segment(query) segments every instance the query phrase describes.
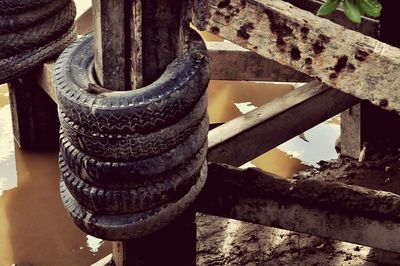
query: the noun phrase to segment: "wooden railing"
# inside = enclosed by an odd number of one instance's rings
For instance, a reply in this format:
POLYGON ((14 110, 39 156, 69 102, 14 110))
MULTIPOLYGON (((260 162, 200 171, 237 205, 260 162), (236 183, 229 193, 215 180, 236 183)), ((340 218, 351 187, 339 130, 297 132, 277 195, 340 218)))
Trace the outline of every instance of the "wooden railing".
MULTIPOLYGON (((378 38, 379 22, 364 18, 362 26, 355 26, 344 19, 343 12, 338 11, 330 17, 332 21, 313 15, 321 2, 312 0, 291 1, 271 0, 195 0, 193 24, 232 42, 208 42, 213 79, 272 81, 301 81, 307 84, 253 111, 209 131, 209 152, 208 157, 210 161, 238 166, 325 120, 353 106, 363 100, 368 100, 381 108, 400 112, 399 81, 400 71, 400 50, 372 37, 378 38)), ((334 183, 310 182, 298 183, 280 178, 258 170, 241 170, 234 167, 211 162, 209 177, 203 193, 198 201, 199 210, 206 213, 258 223, 357 243, 388 250, 400 252, 397 237, 400 231, 398 208, 400 200, 398 195, 378 192, 358 187, 334 183), (347 204, 349 200, 368 199, 370 204, 347 204), (331 194, 329 199, 320 195, 321 190, 331 194), (385 208, 388 201, 396 208, 385 208), (217 188, 224 187, 223 192, 217 188)), ((53 64, 49 62, 37 72, 37 83, 55 101, 52 79, 53 64)), ((92 28, 86 24, 92 14, 88 12, 77 20, 83 34, 92 28)), ((359 148, 348 153, 354 157, 358 154, 361 140, 354 136, 359 148)), ((342 127, 350 127, 345 123, 355 117, 342 119, 342 127)), ((351 145, 351 139, 342 145, 351 145)))

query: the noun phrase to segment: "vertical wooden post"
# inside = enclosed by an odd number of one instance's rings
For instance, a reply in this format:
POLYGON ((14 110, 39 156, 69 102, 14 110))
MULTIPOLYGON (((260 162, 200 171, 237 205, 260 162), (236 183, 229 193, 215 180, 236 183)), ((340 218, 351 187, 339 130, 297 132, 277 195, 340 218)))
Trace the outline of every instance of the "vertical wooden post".
POLYGON ((366 141, 366 137, 365 135, 366 131, 364 121, 366 121, 365 109, 369 103, 364 102, 357 104, 342 113, 341 114, 341 154, 355 159, 358 159, 363 146, 364 141, 366 141))
MULTIPOLYGON (((163 72, 168 64, 188 48, 188 35, 189 25, 187 11, 188 0, 93 0, 95 49, 95 68, 98 80, 106 88, 112 90, 127 90, 139 88, 155 81, 163 72)), ((139 265, 196 265, 196 235, 195 212, 192 208, 165 228, 151 235, 139 239, 117 242, 113 243, 113 260, 116 266, 139 265)))
POLYGON ((32 77, 23 77, 23 78, 11 81, 8 85, 9 87, 9 94, 12 117, 14 137, 21 149, 42 151, 40 150, 54 150, 58 149, 58 133, 59 123, 57 113, 57 106, 52 100, 39 86, 32 77))
MULTIPOLYGON (((358 158, 364 142, 368 142, 374 146, 381 145, 389 140, 398 143, 399 141, 397 136, 400 135, 400 118, 394 114, 372 104, 368 101, 364 101, 341 114, 341 154, 347 156, 354 158, 358 158)), ((397 15, 395 1, 387 0, 382 0, 383 9, 380 19, 380 36, 373 36, 371 37, 378 38, 382 41, 394 46, 400 47, 400 35, 393 33, 393 26, 397 21, 397 15)))

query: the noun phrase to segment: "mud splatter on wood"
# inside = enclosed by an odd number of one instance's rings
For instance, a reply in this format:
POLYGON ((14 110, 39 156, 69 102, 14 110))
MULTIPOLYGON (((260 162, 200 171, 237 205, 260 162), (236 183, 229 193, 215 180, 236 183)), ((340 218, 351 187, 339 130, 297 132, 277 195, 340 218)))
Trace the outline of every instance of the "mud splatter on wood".
POLYGON ((318 79, 329 85, 361 98, 370 100, 376 105, 380 105, 381 99, 387 99, 386 109, 400 111, 400 101, 399 96, 400 78, 400 50, 357 32, 348 30, 343 27, 328 20, 316 16, 311 13, 295 7, 284 1, 278 0, 202 0, 207 2, 209 10, 209 18, 206 22, 206 29, 245 48, 252 50, 260 55, 273 60, 318 79), (215 29, 219 29, 217 34, 215 29))

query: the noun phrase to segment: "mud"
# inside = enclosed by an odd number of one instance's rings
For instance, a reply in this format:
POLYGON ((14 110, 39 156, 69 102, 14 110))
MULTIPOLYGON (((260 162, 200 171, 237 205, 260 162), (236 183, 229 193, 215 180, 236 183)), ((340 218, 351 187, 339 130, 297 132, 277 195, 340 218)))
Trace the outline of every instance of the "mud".
POLYGON ((198 232, 197 235, 198 241, 197 246, 197 265, 314 265, 363 265, 367 266, 378 265, 399 265, 400 259, 400 254, 389 252, 349 243, 342 242, 294 232, 227 219, 202 214, 198 214, 197 219, 198 232))
MULTIPOLYGON (((349 243, 327 239, 309 235, 217 217, 199 214, 197 218, 198 232, 198 265, 400 265, 400 254, 349 243)), ((387 144, 380 147, 370 147, 363 162, 345 157, 341 157, 327 161, 319 161, 317 167, 313 167, 295 174, 292 178, 302 180, 323 180, 329 182, 339 182, 392 192, 398 194, 400 193, 400 147, 387 148, 387 144)))

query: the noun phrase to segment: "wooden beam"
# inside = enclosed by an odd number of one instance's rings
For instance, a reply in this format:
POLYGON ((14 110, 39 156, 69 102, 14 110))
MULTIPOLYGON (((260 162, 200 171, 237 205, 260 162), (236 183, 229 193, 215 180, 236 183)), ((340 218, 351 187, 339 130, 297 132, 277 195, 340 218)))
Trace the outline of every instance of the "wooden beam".
POLYGON ((360 100, 348 94, 330 88, 317 81, 313 81, 246 114, 232 120, 214 129, 209 132, 209 142, 208 161, 221 162, 237 166, 239 166, 245 163, 284 142, 350 107, 360 100))
POLYGON ((13 124, 13 131, 15 139, 21 149, 41 151, 46 150, 58 150, 58 139, 59 123, 57 115, 57 106, 41 89, 35 82, 33 76, 30 74, 29 76, 11 81, 8 85, 9 89, 10 101, 13 124))
POLYGON ((130 71, 132 63, 131 57, 130 26, 130 21, 132 17, 132 9, 130 2, 122 0, 115 1, 101 0, 93 0, 94 26, 94 37, 95 41, 94 48, 94 58, 96 75, 100 85, 111 90, 128 90, 132 88, 130 71))
POLYGON ((206 30, 266 57, 313 77, 318 78, 328 85, 352 94, 360 98, 371 100, 374 104, 390 110, 400 111, 400 100, 399 96, 400 80, 400 50, 396 48, 354 31, 348 30, 326 19, 318 17, 281 0, 206 0, 209 9, 204 18, 204 22, 206 30))
MULTIPOLYGON (((329 15, 322 17, 341 25, 347 29, 353 30, 374 38, 379 35, 380 28, 378 20, 367 17, 362 17, 362 20, 360 24, 354 23, 348 19, 341 8, 339 8, 329 15)), ((283 0, 288 2, 297 7, 303 9, 312 13, 316 15, 318 10, 324 1, 316 0, 283 0)))
MULTIPOLYGON (((211 69, 211 79, 224 80, 238 80, 261 81, 286 82, 306 82, 312 80, 309 76, 282 65, 272 60, 267 59, 255 53, 234 44, 227 42, 206 42, 209 53, 211 69)), ((52 81, 53 66, 54 62, 53 61, 44 64, 35 74, 37 82, 50 97, 55 101, 56 101, 55 93, 52 81)))
MULTIPOLYGON (((93 3, 95 48, 95 68, 100 84, 111 90, 125 90, 136 89, 150 84, 160 77, 170 63, 189 49, 189 30, 188 1, 176 0, 155 0, 151 1, 139 0, 122 0, 118 1, 96 0, 93 3)), ((196 236, 195 211, 189 208, 185 213, 170 224, 152 234, 136 239, 113 242, 113 262, 116 266, 147 265, 196 265, 196 236), (176 241, 172 246, 171 238, 176 241)))
POLYGON ((282 65, 272 60, 263 57, 255 53, 241 47, 230 42, 206 42, 209 54, 211 67, 211 79, 220 80, 238 80, 261 81, 288 82, 306 82, 312 80, 309 76, 282 65))
MULTIPOLYGON (((361 103, 342 113, 341 118, 341 155, 348 156, 358 160, 360 152, 364 145, 364 143, 368 143, 372 147, 377 146, 381 147, 385 145, 395 145, 399 142, 398 137, 400 134, 400 116, 396 116, 391 112, 382 109, 373 105, 367 101, 361 103)), ((393 1, 385 0, 381 2, 383 6, 382 14, 379 19, 381 24, 380 31, 371 36, 396 47, 400 47, 400 36, 397 34, 393 34, 392 22, 397 20, 397 14, 393 1)))
POLYGON ((400 230, 400 196, 389 192, 378 191, 339 183, 311 180, 293 180, 281 178, 254 168, 243 170, 224 165, 210 163, 209 167, 208 178, 202 193, 198 199, 198 210, 204 213, 214 215, 305 233, 345 241, 396 252, 400 252, 400 244, 398 237, 400 230))

